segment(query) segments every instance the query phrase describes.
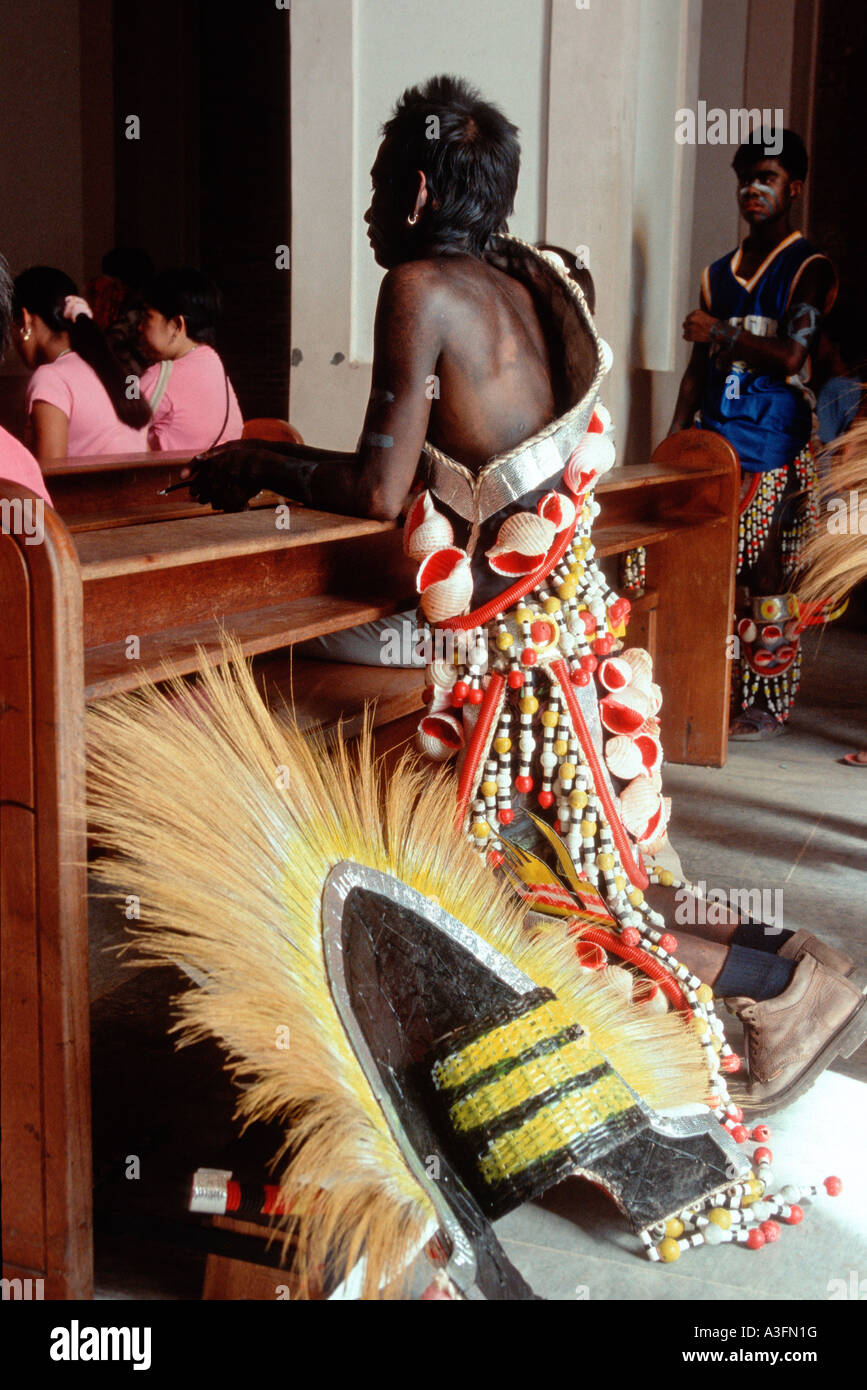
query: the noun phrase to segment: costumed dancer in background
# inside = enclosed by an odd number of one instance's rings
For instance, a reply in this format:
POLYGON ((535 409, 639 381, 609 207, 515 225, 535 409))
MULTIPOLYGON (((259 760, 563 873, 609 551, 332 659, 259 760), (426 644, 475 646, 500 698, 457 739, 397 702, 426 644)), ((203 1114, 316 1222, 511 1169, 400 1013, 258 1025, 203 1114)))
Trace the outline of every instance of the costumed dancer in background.
MULTIPOLYGON (((419 745, 434 760, 459 757, 457 825, 512 881, 538 923, 551 914, 597 933, 585 941, 643 971, 659 989, 661 1005, 712 1013, 713 994, 731 998, 749 1026, 750 1081, 740 1104, 766 1111, 799 1095, 840 1050, 855 1046, 867 1026, 861 991, 846 977, 853 963, 803 932, 768 935, 761 925, 728 923, 672 935, 644 896, 650 880, 680 888, 680 878, 654 862, 664 848, 669 808, 661 787, 658 713, 662 699, 645 650, 620 648, 630 604, 612 592, 594 559, 594 484, 615 462, 610 422, 597 397, 612 355, 597 333, 581 289, 562 264, 501 230, 513 204, 520 160, 516 132, 504 116, 453 79, 441 78, 406 93, 389 123, 372 172, 374 192, 367 218, 375 258, 388 269, 379 294, 370 402, 357 455, 249 440, 197 459, 191 495, 222 509, 238 509, 263 488, 326 511, 396 519, 421 462, 426 488, 413 502, 405 527, 406 552, 417 561, 420 606, 434 633, 428 709, 419 729, 419 745), (515 842, 532 825, 560 872, 515 842), (435 116, 440 139, 427 138, 435 116)), ((706 1045, 716 1056, 720 1117, 729 1113, 724 1074, 737 1066, 717 1020, 708 1026, 706 1045)))
POLYGON ((744 243, 703 270, 700 307, 684 320, 684 338, 695 345, 681 384, 670 433, 696 424, 723 434, 736 449, 743 469, 738 559, 738 613, 739 669, 735 674, 732 737, 748 741, 782 733, 799 684, 800 636, 806 623, 790 587, 803 545, 817 523, 817 470, 810 444, 812 399, 805 394, 821 319, 833 304, 838 283, 832 263, 791 226, 791 207, 802 191, 809 161, 801 138, 790 130, 757 132, 734 155, 738 204, 749 231, 744 243))

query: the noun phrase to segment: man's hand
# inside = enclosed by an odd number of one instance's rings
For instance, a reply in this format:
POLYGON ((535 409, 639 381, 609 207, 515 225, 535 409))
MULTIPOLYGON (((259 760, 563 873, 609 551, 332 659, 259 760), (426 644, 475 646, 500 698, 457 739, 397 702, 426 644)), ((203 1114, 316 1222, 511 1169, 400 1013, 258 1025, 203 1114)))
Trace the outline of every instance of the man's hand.
POLYGON ((691 312, 683 322, 683 336, 686 341, 697 343, 708 343, 711 330, 718 321, 715 317, 699 309, 691 312))
POLYGON ((192 460, 189 466, 182 470, 181 477, 191 477, 190 494, 194 500, 204 504, 210 503, 215 510, 234 512, 245 509, 249 500, 267 486, 269 468, 273 466, 273 455, 253 444, 247 445, 240 441, 234 441, 220 446, 192 460))

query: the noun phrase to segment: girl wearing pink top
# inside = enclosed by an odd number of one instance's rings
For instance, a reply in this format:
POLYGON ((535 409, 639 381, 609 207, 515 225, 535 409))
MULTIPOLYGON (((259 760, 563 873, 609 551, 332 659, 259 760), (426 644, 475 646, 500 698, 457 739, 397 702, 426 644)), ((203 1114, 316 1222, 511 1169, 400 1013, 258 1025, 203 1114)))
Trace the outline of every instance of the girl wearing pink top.
POLYGON ((148 308, 141 327, 145 346, 162 361, 146 370, 141 379, 142 391, 150 404, 153 418, 149 433, 151 448, 200 453, 220 443, 241 438, 243 422, 237 398, 220 358, 213 346, 221 295, 216 285, 201 271, 191 268, 164 271, 156 277, 147 293, 148 308))
POLYGON ((34 371, 27 388, 27 408, 33 434, 34 452, 41 464, 50 459, 106 454, 140 453, 147 450, 146 427, 151 415, 147 402, 137 397, 127 398, 125 373, 112 354, 85 301, 78 296, 74 282, 60 270, 48 267, 33 267, 15 279, 13 307, 19 354, 34 371))

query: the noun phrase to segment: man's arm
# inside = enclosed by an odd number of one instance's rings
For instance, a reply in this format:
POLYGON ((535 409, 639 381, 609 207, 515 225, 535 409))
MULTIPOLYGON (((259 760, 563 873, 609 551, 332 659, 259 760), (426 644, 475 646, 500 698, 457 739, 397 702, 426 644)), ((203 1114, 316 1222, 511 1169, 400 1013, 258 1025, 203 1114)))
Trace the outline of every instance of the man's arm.
POLYGON ((743 361, 750 367, 773 376, 785 378, 798 373, 818 337, 821 318, 832 295, 836 279, 831 263, 824 258, 808 265, 795 290, 794 300, 776 336, 762 337, 723 323, 702 310, 691 312, 684 324, 684 338, 697 344, 719 341, 725 346, 721 364, 743 361))
POLYGON ((708 353, 706 345, 702 343, 695 343, 686 369, 682 379, 669 432, 670 435, 691 427, 702 398, 706 378, 708 353))
POLYGON ((414 479, 427 430, 431 401, 425 384, 436 368, 442 337, 435 270, 428 263, 414 262, 391 269, 381 285, 375 326, 372 386, 357 453, 342 453, 296 445, 246 441, 224 446, 197 464, 190 495, 219 509, 238 510, 263 487, 321 510, 386 520, 397 518, 414 479))

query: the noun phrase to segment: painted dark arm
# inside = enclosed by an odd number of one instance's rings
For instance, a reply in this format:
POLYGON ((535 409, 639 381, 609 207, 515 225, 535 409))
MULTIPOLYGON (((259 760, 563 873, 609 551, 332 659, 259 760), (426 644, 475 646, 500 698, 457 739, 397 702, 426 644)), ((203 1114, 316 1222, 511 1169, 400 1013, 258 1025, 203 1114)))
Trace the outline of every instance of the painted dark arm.
POLYGON ((190 495, 219 509, 238 510, 263 487, 321 510, 385 520, 396 519, 414 479, 427 430, 431 398, 426 386, 436 367, 441 342, 435 294, 426 267, 415 262, 388 272, 380 290, 375 329, 372 386, 359 447, 356 453, 344 453, 272 441, 250 441, 224 446, 197 463, 190 495))

